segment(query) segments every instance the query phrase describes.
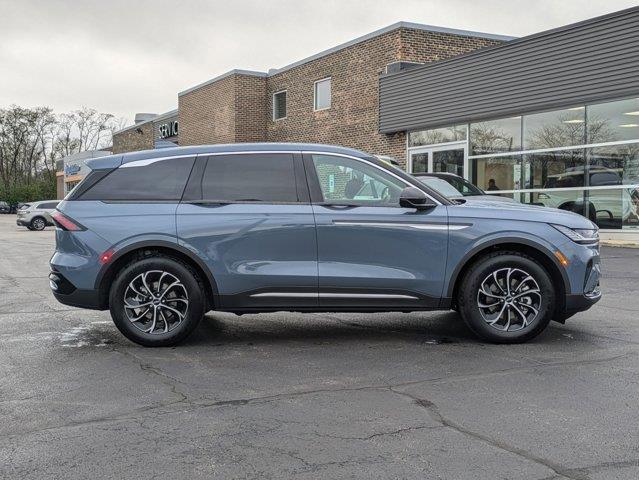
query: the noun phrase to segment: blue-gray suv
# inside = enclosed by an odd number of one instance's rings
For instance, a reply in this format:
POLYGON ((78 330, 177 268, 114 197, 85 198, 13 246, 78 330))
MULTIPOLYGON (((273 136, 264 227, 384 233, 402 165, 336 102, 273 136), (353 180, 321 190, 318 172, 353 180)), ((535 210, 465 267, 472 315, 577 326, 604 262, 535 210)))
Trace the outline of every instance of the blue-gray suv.
POLYGON ((146 346, 171 346, 188 337, 208 310, 248 313, 275 311, 372 312, 456 309, 473 332, 487 341, 506 343, 522 342, 537 336, 553 319, 560 322, 600 300, 598 227, 583 217, 566 211, 516 204, 448 199, 404 172, 362 151, 316 144, 239 144, 173 148, 102 157, 87 162, 92 172, 61 202, 52 216, 56 224, 56 250, 51 260, 50 284, 56 298, 64 304, 94 309, 109 309, 116 326, 128 339, 146 346))

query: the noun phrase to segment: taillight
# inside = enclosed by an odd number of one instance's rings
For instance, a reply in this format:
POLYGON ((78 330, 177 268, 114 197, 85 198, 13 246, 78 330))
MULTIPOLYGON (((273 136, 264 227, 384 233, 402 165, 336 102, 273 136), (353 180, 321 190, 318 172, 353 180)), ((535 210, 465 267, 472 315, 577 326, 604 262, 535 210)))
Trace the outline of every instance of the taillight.
POLYGON ((63 230, 70 231, 83 231, 87 229, 85 227, 66 216, 58 210, 52 212, 51 216, 54 221, 55 225, 63 230))

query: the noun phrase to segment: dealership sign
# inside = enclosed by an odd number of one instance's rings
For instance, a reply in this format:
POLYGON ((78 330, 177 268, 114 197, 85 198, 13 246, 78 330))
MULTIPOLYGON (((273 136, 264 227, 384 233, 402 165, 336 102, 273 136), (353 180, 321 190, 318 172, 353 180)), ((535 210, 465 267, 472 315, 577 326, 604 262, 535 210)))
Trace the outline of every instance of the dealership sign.
POLYGON ((179 121, 176 120, 165 123, 158 125, 159 137, 161 139, 177 136, 178 134, 178 122, 179 121))
POLYGON ((81 166, 77 164, 69 164, 71 165, 66 165, 64 170, 66 175, 68 176, 75 175, 80 172, 81 166))

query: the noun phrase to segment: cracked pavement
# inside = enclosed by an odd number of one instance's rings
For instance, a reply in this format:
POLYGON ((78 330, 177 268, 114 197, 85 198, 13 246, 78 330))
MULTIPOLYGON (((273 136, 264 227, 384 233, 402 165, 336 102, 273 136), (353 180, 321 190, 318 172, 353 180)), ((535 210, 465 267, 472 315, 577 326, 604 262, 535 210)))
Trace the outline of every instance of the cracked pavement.
POLYGON ((239 316, 210 312, 192 337, 179 348, 145 349, 128 342, 113 326, 108 313, 73 309, 57 303, 48 290, 48 261, 53 250, 54 231, 32 232, 15 226, 15 216, 1 215, 0 226, 0 479, 194 478, 221 479, 317 478, 516 479, 639 479, 639 250, 603 247, 604 298, 598 305, 560 325, 554 322, 535 342, 503 347, 475 340, 454 312, 370 314, 307 314, 285 313, 239 316))

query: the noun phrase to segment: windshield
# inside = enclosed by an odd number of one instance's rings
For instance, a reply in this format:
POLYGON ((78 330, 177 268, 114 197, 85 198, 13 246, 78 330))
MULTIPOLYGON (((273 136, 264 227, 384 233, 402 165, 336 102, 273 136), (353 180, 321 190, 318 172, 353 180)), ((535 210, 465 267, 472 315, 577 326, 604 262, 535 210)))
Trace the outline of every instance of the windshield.
POLYGON ((440 178, 436 177, 431 177, 421 176, 417 178, 420 180, 420 181, 441 194, 449 198, 458 198, 463 196, 463 194, 450 184, 446 181, 440 178))
POLYGON ((448 176, 441 178, 450 184, 464 196, 471 196, 484 195, 483 191, 468 181, 462 178, 454 176, 448 176))

